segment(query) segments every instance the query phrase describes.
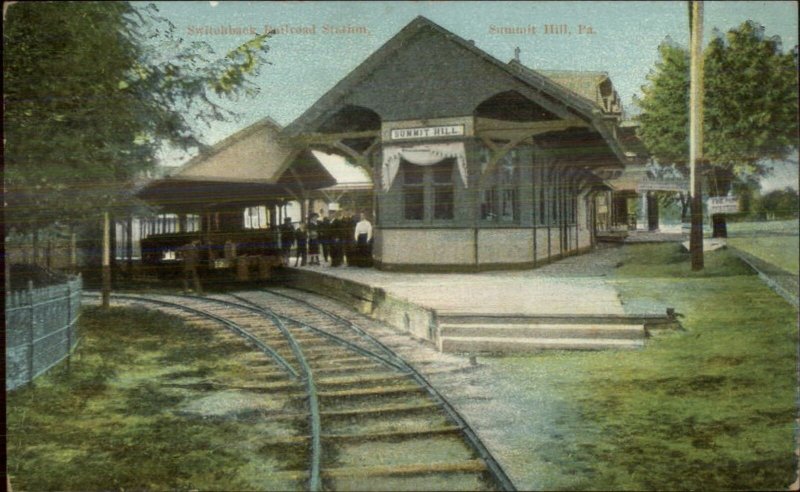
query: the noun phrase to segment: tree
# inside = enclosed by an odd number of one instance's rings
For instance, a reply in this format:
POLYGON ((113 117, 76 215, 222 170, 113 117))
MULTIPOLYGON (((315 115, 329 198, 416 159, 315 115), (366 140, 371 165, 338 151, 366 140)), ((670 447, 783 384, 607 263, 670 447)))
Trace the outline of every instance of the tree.
POLYGON ((796 190, 788 187, 782 190, 774 190, 765 194, 758 199, 757 204, 756 211, 760 218, 765 219, 782 219, 797 218, 800 214, 800 193, 796 190))
POLYGON ((250 78, 255 75, 267 52, 266 35, 258 36, 219 60, 205 42, 186 43, 175 34, 174 26, 159 15, 156 6, 137 8, 126 2, 23 2, 9 6, 4 25, 4 101, 6 225, 21 231, 35 231, 55 223, 73 223, 99 219, 98 211, 128 205, 133 179, 156 164, 159 149, 168 144, 185 150, 202 146, 192 130, 192 121, 210 122, 227 118, 232 113, 213 100, 217 96, 232 98, 255 91, 250 78))
MULTIPOLYGON (((797 48, 784 54, 779 38, 765 38, 763 27, 747 21, 723 37, 718 31, 705 50, 704 132, 703 165, 702 173, 710 196, 724 196, 730 191, 735 181, 750 180, 767 172, 766 159, 784 159, 797 145, 798 131, 797 48)), ((686 173, 688 157, 688 93, 689 87, 688 50, 667 39, 659 48, 661 59, 648 77, 649 84, 642 87, 643 97, 635 101, 642 109, 639 136, 656 159, 663 163, 674 163, 686 173)), ((727 237, 725 215, 712 215, 713 237, 727 237)))

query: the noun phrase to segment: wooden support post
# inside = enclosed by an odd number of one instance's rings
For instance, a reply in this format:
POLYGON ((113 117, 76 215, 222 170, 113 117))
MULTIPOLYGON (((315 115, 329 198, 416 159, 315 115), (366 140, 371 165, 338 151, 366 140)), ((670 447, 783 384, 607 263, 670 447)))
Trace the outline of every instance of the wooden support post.
POLYGON ((70 235, 70 269, 72 273, 77 273, 77 243, 76 234, 73 227, 71 228, 70 235))
POLYGON ((132 276, 133 270, 133 232, 134 228, 133 225, 134 217, 130 215, 127 222, 127 241, 126 245, 127 249, 127 254, 128 274, 132 276))
POLYGON ((32 265, 38 266, 39 256, 39 234, 38 229, 34 229, 32 236, 32 246, 33 258, 32 265))
POLYGON ((107 309, 110 305, 111 281, 110 254, 110 220, 108 212, 103 212, 103 233, 102 256, 102 307, 107 309))

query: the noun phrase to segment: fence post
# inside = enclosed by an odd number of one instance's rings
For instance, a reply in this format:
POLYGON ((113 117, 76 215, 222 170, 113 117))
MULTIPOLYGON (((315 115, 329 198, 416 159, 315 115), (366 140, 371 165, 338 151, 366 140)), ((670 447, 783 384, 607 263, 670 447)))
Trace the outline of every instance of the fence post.
POLYGON ((72 295, 72 279, 67 279, 67 294, 66 298, 67 302, 67 317, 66 321, 67 325, 66 334, 67 345, 66 350, 66 359, 67 373, 70 369, 72 341, 72 295))
POLYGON ((28 300, 30 312, 30 322, 28 328, 28 334, 29 332, 28 341, 29 346, 28 355, 28 383, 32 386, 34 378, 34 335, 35 319, 34 296, 33 280, 28 280, 28 300))

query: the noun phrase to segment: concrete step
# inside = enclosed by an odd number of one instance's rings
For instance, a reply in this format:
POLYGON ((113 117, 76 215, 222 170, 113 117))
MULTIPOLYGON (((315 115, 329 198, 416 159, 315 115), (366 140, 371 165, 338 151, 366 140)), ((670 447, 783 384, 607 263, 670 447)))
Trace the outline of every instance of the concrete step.
POLYGON ((627 350, 640 349, 644 347, 644 340, 618 339, 551 338, 521 338, 499 337, 442 337, 439 342, 441 352, 458 353, 464 352, 473 353, 522 353, 535 352, 543 350, 604 350, 608 349, 627 350))
POLYGON ((437 321, 439 325, 448 324, 552 324, 562 325, 575 324, 581 325, 588 324, 609 324, 613 325, 624 324, 641 324, 648 325, 675 321, 667 314, 648 313, 636 314, 572 314, 568 315, 560 314, 520 314, 516 313, 488 314, 444 312, 437 312, 437 321))
POLYGON ((642 339, 646 337, 645 327, 641 324, 552 324, 536 323, 532 324, 510 323, 494 323, 490 324, 478 323, 444 323, 439 325, 440 337, 484 337, 507 338, 563 338, 608 339, 642 339))

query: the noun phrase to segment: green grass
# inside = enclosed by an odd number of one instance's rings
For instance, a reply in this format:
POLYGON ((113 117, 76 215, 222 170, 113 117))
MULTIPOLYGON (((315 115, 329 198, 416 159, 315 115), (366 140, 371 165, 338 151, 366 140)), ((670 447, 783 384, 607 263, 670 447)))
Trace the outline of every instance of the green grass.
POLYGON ((743 222, 728 222, 727 227, 730 236, 761 234, 787 234, 800 235, 800 222, 796 219, 788 220, 765 221, 743 222))
MULTIPOLYGON (((92 308, 84 309, 81 320, 82 343, 67 369, 64 363, 35 382, 35 386, 13 392, 6 398, 8 471, 15 490, 191 489, 238 490, 288 487, 269 480, 272 471, 283 468, 290 457, 274 456, 273 450, 262 450, 259 443, 268 431, 242 411, 219 412, 211 416, 190 405, 231 394, 209 388, 209 380, 221 384, 243 384, 249 376, 240 359, 251 352, 243 342, 220 340, 212 330, 187 325, 177 318, 139 309, 112 309, 108 311, 92 308)), ((253 401, 265 400, 264 395, 254 395, 253 401)), ((236 397, 248 397, 242 391, 236 397)))
POLYGON ((728 244, 795 275, 800 274, 800 222, 796 220, 730 223, 728 229, 729 235, 728 244))
POLYGON ((612 279, 624 300, 653 301, 676 307, 685 330, 665 333, 650 339, 644 351, 583 353, 557 352, 487 361, 503 373, 522 396, 538 392, 543 402, 541 416, 532 411, 525 421, 534 438, 524 469, 530 471, 522 488, 616 490, 785 490, 795 479, 796 466, 795 447, 797 387, 797 313, 726 251, 706 253, 706 270, 694 273, 688 270, 688 255, 672 244, 626 246, 626 258, 612 279))
POLYGON ((753 255, 786 271, 797 275, 800 271, 800 237, 796 236, 770 236, 766 237, 733 237, 728 239, 728 244, 753 255))

